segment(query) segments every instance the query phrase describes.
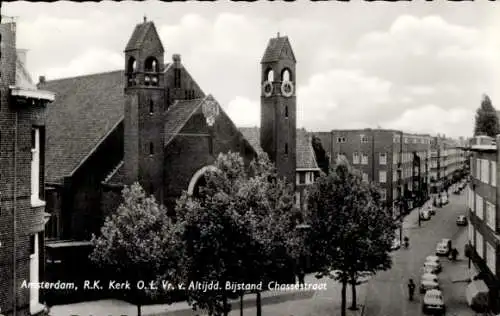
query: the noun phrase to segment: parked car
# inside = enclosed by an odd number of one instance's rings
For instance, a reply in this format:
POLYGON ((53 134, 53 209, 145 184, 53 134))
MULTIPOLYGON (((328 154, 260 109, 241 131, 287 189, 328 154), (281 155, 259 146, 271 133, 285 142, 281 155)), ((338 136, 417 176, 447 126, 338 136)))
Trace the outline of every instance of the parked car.
POLYGON ((456 224, 459 226, 466 226, 467 224, 467 217, 463 215, 461 215, 457 217, 456 224))
POLYGON ((447 244, 448 247, 451 251, 452 245, 452 240, 448 238, 443 238, 441 241, 441 243, 447 244))
POLYGON ((396 250, 400 248, 401 246, 401 244, 399 238, 395 238, 392 243, 391 248, 391 250, 396 250))
POLYGON ((424 296, 423 301, 422 307, 422 311, 424 314, 431 313, 433 314, 438 313, 442 315, 446 315, 445 314, 446 309, 442 293, 440 290, 436 289, 432 289, 427 291, 424 296))
POLYGON ((437 275, 436 274, 428 273, 423 273, 420 280, 421 284, 424 281, 432 281, 436 283, 439 283, 439 279, 437 275))
POLYGON ((444 205, 448 204, 448 199, 446 195, 442 195, 441 197, 441 201, 442 205, 444 205))
POLYGON ((435 208, 431 205, 430 206, 429 204, 428 209, 430 215, 435 215, 436 213, 436 212, 435 208))
POLYGON ((429 261, 435 262, 439 264, 440 264, 440 258, 438 256, 432 255, 428 255, 430 256, 427 256, 425 260, 426 262, 429 261))
POLYGON ((423 280, 420 284, 420 293, 423 294, 430 290, 440 290, 439 283, 438 283, 431 280, 423 280))
POLYGON ((424 271, 429 273, 436 274, 440 272, 441 272, 442 266, 441 268, 441 264, 434 261, 426 261, 424 264, 424 271))
POLYGON ((420 219, 423 220, 429 220, 430 218, 430 212, 427 210, 422 210, 420 213, 420 219))
POLYGON ((448 256, 450 252, 451 248, 448 243, 445 243, 441 242, 437 244, 436 249, 436 255, 439 256, 448 256))

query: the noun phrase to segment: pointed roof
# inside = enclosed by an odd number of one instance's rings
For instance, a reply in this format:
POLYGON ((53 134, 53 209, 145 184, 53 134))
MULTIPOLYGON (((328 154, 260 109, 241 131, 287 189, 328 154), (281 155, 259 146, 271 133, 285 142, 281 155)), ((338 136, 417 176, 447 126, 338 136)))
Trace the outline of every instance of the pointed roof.
POLYGON ((132 35, 130 38, 128 43, 125 49, 125 52, 132 50, 136 50, 141 49, 144 42, 149 31, 153 31, 158 39, 159 45, 161 46, 161 50, 164 51, 164 49, 154 24, 152 21, 145 22, 137 25, 136 26, 132 35))
POLYGON ((285 47, 290 51, 292 60, 296 62, 295 56, 292 49, 291 45, 287 36, 280 37, 278 33, 278 37, 270 39, 261 62, 262 63, 277 62, 282 56, 282 54, 285 47))

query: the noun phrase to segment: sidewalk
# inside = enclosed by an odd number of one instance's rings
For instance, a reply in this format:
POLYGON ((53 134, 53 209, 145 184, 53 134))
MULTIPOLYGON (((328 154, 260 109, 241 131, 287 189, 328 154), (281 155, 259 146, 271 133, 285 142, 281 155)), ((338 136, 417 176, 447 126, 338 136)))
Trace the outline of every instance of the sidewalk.
MULTIPOLYGON (((312 274, 306 276, 305 282, 309 284, 326 284, 326 290, 308 291, 270 291, 262 293, 261 298, 263 314, 267 316, 309 316, 340 315, 341 299, 341 284, 328 278, 318 279, 312 274)), ((91 315, 116 316, 132 316, 137 315, 137 307, 129 303, 113 299, 95 301, 53 306, 50 311, 51 316, 91 315)), ((202 311, 194 312, 187 302, 180 302, 169 305, 148 305, 142 307, 142 316, 187 316, 206 315, 202 311)), ((366 284, 357 286, 357 302, 360 310, 354 311, 348 310, 347 316, 362 316, 366 294, 366 284)), ((244 313, 253 315, 256 313, 255 306, 255 294, 244 296, 244 313)), ((239 316, 240 300, 231 301, 232 310, 229 316, 239 316)), ((349 308, 351 301, 351 289, 348 285, 347 292, 347 305, 349 308)))
POLYGON ((464 257, 463 248, 467 241, 468 237, 467 229, 463 229, 453 240, 454 246, 459 252, 456 262, 451 262, 447 259, 443 259, 443 273, 447 278, 445 279, 449 280, 449 284, 444 284, 445 302, 449 307, 448 309, 449 315, 472 316, 478 315, 467 305, 466 294, 466 290, 470 278, 468 266, 468 258, 464 257))

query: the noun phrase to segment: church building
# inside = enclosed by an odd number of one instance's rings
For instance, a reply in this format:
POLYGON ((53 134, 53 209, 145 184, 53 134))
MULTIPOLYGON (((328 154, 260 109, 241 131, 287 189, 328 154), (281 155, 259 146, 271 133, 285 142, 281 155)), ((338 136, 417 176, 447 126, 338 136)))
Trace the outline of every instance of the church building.
POLYGON ((295 57, 287 37, 278 37, 270 40, 264 54, 262 65, 261 96, 261 128, 238 128, 212 95, 205 93, 192 77, 176 53, 169 62, 164 61, 165 50, 153 22, 145 21, 136 26, 125 48, 124 70, 115 71, 48 81, 40 77, 39 88, 56 92, 56 100, 47 111, 46 193, 47 211, 52 215, 46 230, 48 259, 64 265, 61 249, 76 247, 88 247, 91 234, 98 233, 105 217, 119 205, 123 186, 137 182, 172 212, 177 198, 185 190, 194 195, 204 180, 203 174, 212 167, 219 153, 238 152, 248 164, 260 150, 265 151, 276 164, 279 175, 292 181, 301 195, 303 185, 312 183, 314 173, 319 173, 309 134, 304 130, 297 130, 296 126, 295 57))

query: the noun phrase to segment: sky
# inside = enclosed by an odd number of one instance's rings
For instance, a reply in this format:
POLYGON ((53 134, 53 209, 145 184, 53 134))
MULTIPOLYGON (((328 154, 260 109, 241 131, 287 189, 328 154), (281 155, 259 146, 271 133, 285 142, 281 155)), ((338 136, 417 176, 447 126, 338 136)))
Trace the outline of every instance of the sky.
POLYGON ((181 54, 183 64, 205 92, 215 97, 237 126, 258 126, 260 122, 261 59, 270 38, 279 34, 289 37, 297 62, 297 126, 313 131, 328 131, 333 129, 384 128, 431 134, 444 134, 449 137, 470 136, 473 130, 475 111, 480 105, 483 94, 489 95, 495 107, 500 103, 500 4, 491 1, 457 2, 443 0, 403 2, 366 2, 362 0, 313 2, 302 0, 291 2, 265 1, 242 3, 221 0, 207 3, 197 2, 172 3, 155 1, 83 3, 64 2, 44 3, 15 2, 2 4, 2 15, 17 17, 17 47, 28 49, 27 66, 36 82, 41 74, 49 80, 122 69, 125 63, 123 51, 135 25, 142 22, 144 16, 155 23, 166 51, 165 60, 170 62, 173 54, 181 54))

